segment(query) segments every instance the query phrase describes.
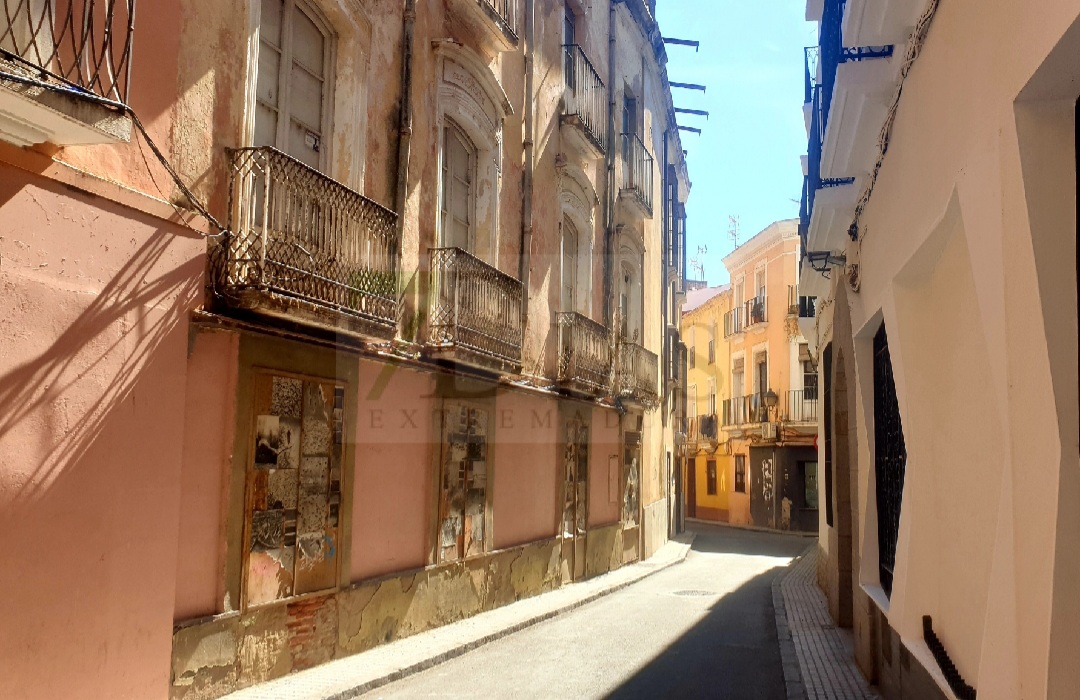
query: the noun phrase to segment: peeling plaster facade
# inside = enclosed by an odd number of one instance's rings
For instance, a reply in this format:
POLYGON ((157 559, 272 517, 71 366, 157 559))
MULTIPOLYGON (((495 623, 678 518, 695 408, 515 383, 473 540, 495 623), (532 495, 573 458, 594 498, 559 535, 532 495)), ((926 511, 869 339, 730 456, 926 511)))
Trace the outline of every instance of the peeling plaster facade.
MULTIPOLYGON (((648 2, 571 2, 581 49, 610 93, 601 102, 607 150, 593 151, 567 117, 563 1, 517 0, 502 19, 482 0, 295 0, 326 32, 325 134, 306 133, 304 143, 318 152, 325 207, 354 194, 395 214, 398 323, 387 336, 358 338, 349 322, 314 324, 291 301, 283 318, 232 305, 219 288, 216 257, 231 238, 203 219, 140 137, 97 146, 0 145, 0 523, 13 542, 0 557, 6 635, 0 636, 0 656, 13 663, 0 680, 0 697, 209 698, 447 623, 651 556, 676 528, 676 427, 683 414, 684 349, 673 322, 683 295, 683 246, 675 228, 690 187, 674 120, 662 41, 648 2), (443 246, 445 133, 453 121, 476 146, 470 253, 522 287, 520 361, 494 365, 454 347, 438 357, 430 351, 433 249, 443 246), (566 311, 563 236, 570 224, 579 240, 573 311, 609 330, 618 328, 620 263, 634 265, 635 344, 656 357, 655 397, 568 389, 556 382, 561 365, 556 311, 566 311), (618 115, 629 93, 639 96, 635 130, 652 156, 651 181, 637 171, 629 199, 618 115), (448 559, 448 523, 456 524, 462 555, 448 559), (450 484, 460 464, 468 480, 450 484), (411 34, 411 65, 402 61, 411 34)), ((236 215, 233 149, 255 144, 261 16, 268 3, 168 0, 140 10, 133 44, 130 105, 180 179, 223 226, 236 215)))

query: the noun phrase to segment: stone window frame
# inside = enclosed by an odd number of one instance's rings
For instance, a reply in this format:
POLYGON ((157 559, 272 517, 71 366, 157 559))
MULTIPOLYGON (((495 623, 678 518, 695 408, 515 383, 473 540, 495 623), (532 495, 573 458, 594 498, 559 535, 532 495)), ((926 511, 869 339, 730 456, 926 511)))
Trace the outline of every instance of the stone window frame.
POLYGON ((505 120, 513 114, 512 106, 503 88, 487 64, 473 51, 451 39, 432 42, 436 56, 436 96, 435 123, 438 185, 437 222, 434 245, 442 247, 442 212, 444 208, 442 180, 447 121, 452 121, 471 141, 476 150, 475 175, 472 191, 472 221, 471 232, 472 250, 466 251, 492 266, 498 268, 500 196, 502 187, 503 131, 505 120))
MULTIPOLYGON (((560 221, 569 220, 573 225, 578 235, 577 256, 577 270, 575 274, 575 301, 573 310, 591 318, 593 313, 594 277, 593 271, 596 231, 596 211, 600 203, 599 198, 586 173, 578 165, 564 164, 558 169, 558 206, 561 216, 560 221)), ((561 303, 560 298, 560 310, 564 310, 561 303)))

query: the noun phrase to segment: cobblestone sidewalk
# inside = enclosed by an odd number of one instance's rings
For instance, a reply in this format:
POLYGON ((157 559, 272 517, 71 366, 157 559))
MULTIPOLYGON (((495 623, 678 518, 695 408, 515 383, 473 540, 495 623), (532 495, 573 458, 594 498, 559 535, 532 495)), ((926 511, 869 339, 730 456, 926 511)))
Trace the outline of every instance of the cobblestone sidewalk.
POLYGON ((815 580, 817 550, 816 545, 811 547, 792 564, 788 572, 776 578, 773 584, 774 606, 789 700, 877 700, 879 696, 863 677, 854 660, 852 635, 849 631, 835 627, 827 609, 827 603, 815 580))

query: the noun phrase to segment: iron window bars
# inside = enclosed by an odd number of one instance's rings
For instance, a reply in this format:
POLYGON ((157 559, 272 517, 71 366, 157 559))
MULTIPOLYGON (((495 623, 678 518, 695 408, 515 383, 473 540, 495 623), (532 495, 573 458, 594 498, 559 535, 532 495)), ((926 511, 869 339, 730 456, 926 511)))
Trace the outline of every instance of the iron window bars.
POLYGON ((0 57, 38 74, 43 73, 70 86, 126 105, 130 80, 131 56, 134 28, 135 0, 0 0, 0 57))
POLYGON ((887 595, 891 596, 906 466, 906 447, 898 404, 885 327, 883 323, 875 336, 873 346, 874 368, 874 418, 876 501, 878 516, 879 573, 882 587, 887 595))
POLYGON ((226 296, 252 290, 276 293, 359 318, 389 330, 396 327, 398 309, 395 278, 396 214, 273 147, 231 149, 231 201, 228 239, 224 242, 224 269, 220 271, 226 296))

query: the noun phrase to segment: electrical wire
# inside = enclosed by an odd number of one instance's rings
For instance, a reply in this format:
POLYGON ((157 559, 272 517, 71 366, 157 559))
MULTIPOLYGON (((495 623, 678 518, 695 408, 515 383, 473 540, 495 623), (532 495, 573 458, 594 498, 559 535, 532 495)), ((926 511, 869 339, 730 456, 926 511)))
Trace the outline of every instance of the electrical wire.
POLYGON ((888 150, 897 112, 906 80, 925 43, 930 27, 938 8, 940 0, 930 0, 926 8, 916 24, 906 50, 900 71, 900 77, 879 136, 879 153, 868 183, 856 205, 853 221, 850 228, 856 231, 858 236, 857 241, 860 246, 866 235, 866 231, 859 232, 859 223, 861 216, 871 197, 888 150))
POLYGON ((154 141, 134 110, 126 104, 63 84, 50 83, 5 71, 0 71, 0 81, 14 82, 65 94, 114 109, 130 117, 137 130, 156 158, 166 171, 177 188, 189 202, 196 213, 208 221, 217 232, 206 237, 218 238, 228 231, 188 187, 154 141))

